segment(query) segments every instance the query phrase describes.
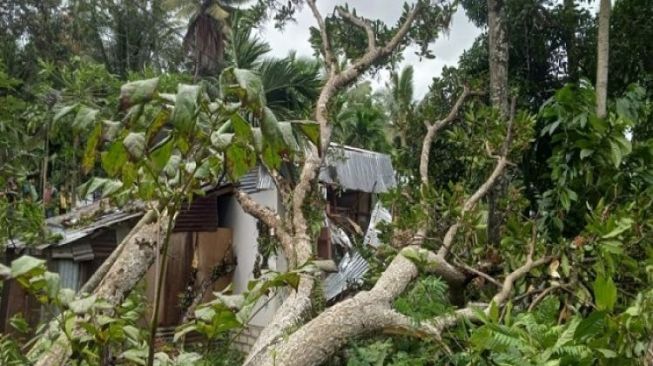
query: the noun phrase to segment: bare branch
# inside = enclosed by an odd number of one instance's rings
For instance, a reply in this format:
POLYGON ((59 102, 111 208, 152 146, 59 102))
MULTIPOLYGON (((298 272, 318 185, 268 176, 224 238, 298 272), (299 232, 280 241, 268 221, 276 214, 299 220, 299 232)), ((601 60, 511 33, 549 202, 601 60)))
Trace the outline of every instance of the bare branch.
POLYGON ((337 62, 335 57, 332 51, 324 19, 320 13, 314 0, 306 0, 318 24, 323 45, 323 51, 327 68, 327 71, 331 74, 335 75, 337 66, 337 62))
POLYGON ((456 262, 455 265, 469 272, 474 274, 487 280, 498 287, 498 288, 502 288, 503 284, 486 273, 460 262, 456 262))
POLYGON ((473 209, 476 205, 490 190, 497 182, 509 163, 507 156, 512 139, 513 134, 512 129, 515 113, 515 104, 516 98, 513 99, 510 118, 508 122, 508 128, 502 150, 502 156, 500 156, 494 169, 488 178, 464 203, 458 221, 449 228, 443 240, 443 244, 438 252, 438 256, 446 257, 459 228, 462 224, 462 220, 465 214, 473 209))
POLYGON ((547 263, 556 258, 552 256, 547 256, 534 261, 531 259, 527 259, 526 263, 509 274, 504 280, 502 289, 493 297, 492 301, 498 305, 503 304, 507 300, 511 293, 513 289, 515 282, 524 276, 534 268, 547 263))
POLYGON ((376 36, 368 20, 359 17, 347 11, 342 7, 338 7, 337 10, 338 14, 353 24, 361 28, 366 32, 368 43, 368 47, 367 51, 369 52, 376 49, 376 36))
POLYGON ((428 168, 431 146, 436 137, 439 130, 447 126, 454 121, 466 99, 470 96, 475 95, 481 95, 484 93, 477 91, 472 91, 465 85, 462 93, 457 100, 447 116, 444 119, 440 120, 433 124, 425 120, 424 123, 427 128, 427 133, 423 140, 422 149, 420 159, 420 165, 419 169, 421 178, 423 185, 428 185, 428 168))

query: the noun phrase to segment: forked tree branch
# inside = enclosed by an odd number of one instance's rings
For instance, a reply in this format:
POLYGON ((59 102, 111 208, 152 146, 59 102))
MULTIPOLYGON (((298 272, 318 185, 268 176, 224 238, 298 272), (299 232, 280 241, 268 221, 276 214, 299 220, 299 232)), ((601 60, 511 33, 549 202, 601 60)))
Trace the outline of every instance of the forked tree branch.
POLYGON ((347 20, 351 23, 363 29, 366 33, 368 44, 367 52, 374 50, 376 47, 376 36, 373 29, 368 20, 359 17, 349 12, 342 7, 338 7, 337 11, 339 15, 347 20))
POLYGON ((465 214, 472 210, 476 205, 490 190, 497 182, 509 164, 508 157, 509 150, 513 135, 512 128, 515 115, 515 98, 513 98, 510 117, 508 123, 507 131, 502 150, 502 155, 499 157, 494 169, 487 179, 464 203, 458 220, 447 231, 443 240, 443 244, 438 251, 438 256, 446 257, 449 251, 455 237, 463 221, 465 214))
MULTIPOLYGON (((317 151, 310 152, 302 168, 299 181, 293 190, 292 197, 293 232, 298 238, 298 247, 296 251, 298 263, 308 260, 311 252, 309 248, 299 248, 308 245, 307 223, 302 210, 307 195, 325 157, 330 143, 332 127, 328 119, 328 104, 337 91, 352 82, 370 67, 375 62, 393 52, 407 33, 417 15, 419 3, 411 11, 402 25, 389 42, 382 47, 378 47, 375 42, 368 42, 369 48, 366 53, 340 73, 337 68, 337 63, 329 39, 325 22, 317 7, 315 0, 306 0, 317 22, 322 40, 322 44, 328 75, 327 81, 321 90, 315 108, 315 118, 320 127, 320 141, 317 151)), ((341 9, 339 12, 344 18, 364 26, 367 31, 372 30, 369 24, 341 9)))

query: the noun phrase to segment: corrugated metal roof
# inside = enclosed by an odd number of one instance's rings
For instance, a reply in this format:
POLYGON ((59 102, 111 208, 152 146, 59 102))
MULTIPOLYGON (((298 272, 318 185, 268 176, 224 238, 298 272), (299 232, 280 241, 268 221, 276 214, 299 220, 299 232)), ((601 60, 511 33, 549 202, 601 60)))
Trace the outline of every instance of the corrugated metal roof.
MULTIPOLYGON (((349 288, 361 284, 364 276, 367 272, 369 267, 367 261, 353 248, 345 254, 345 255, 338 264, 338 272, 329 274, 323 283, 324 294, 327 301, 331 301, 349 288)), ((390 212, 379 203, 377 203, 372 213, 370 223, 364 237, 363 245, 370 245, 378 248, 379 244, 377 225, 382 222, 390 222, 392 218, 390 212)), ((335 242, 350 243, 350 240, 342 229, 335 230, 330 227, 332 237, 335 242)))
MULTIPOLYGON (((78 240, 89 236, 99 229, 106 228, 118 223, 126 221, 130 219, 142 216, 144 212, 136 212, 114 211, 101 216, 88 225, 76 228, 66 228, 59 224, 60 220, 55 220, 49 219, 47 222, 48 228, 52 234, 57 234, 61 236, 60 240, 56 242, 46 243, 36 247, 41 250, 51 247, 61 247, 74 242, 78 240)), ((16 241, 13 247, 18 248, 25 247, 24 243, 16 241)))
MULTIPOLYGON (((345 189, 371 193, 379 193, 386 192, 396 185, 392 163, 389 155, 357 148, 332 144, 328 152, 325 165, 321 169, 319 177, 320 181, 327 184, 336 184, 345 189)), ((248 172, 239 179, 238 188, 246 193, 253 193, 274 188, 274 182, 265 168, 259 165, 248 172)))
POLYGON ((329 184, 335 184, 346 189, 372 193, 377 193, 386 192, 396 185, 393 166, 389 155, 347 146, 338 146, 332 144, 326 156, 326 166, 321 169, 319 177, 320 181, 329 184))
POLYGON ((250 194, 264 190, 268 190, 274 188, 274 184, 272 178, 267 172, 264 167, 259 165, 252 169, 247 173, 240 178, 239 181, 238 188, 243 191, 250 194))

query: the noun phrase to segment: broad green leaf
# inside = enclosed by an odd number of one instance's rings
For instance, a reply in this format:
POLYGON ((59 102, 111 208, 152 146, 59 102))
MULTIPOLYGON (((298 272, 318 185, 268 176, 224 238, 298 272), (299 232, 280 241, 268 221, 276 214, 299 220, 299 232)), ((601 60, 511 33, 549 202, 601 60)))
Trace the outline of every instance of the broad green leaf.
POLYGON ((147 127, 146 138, 147 143, 149 144, 153 143, 157 135, 169 120, 170 116, 170 111, 166 108, 161 109, 161 110, 147 127))
POLYGON ((554 344, 554 349, 558 349, 563 346, 567 344, 573 340, 577 329, 580 323, 580 319, 574 318, 567 324, 565 329, 562 333, 557 340, 555 346, 554 344))
POLYGON ((82 165, 83 171, 86 175, 95 165, 95 162, 97 153, 97 149, 101 139, 102 135, 102 123, 97 123, 95 127, 89 136, 87 142, 83 158, 82 165))
POLYGON ((211 142, 214 147, 219 151, 224 151, 232 141, 235 134, 231 133, 221 133, 218 131, 216 131, 211 134, 211 142))
POLYGON ((173 125, 182 133, 189 133, 191 129, 198 112, 198 100, 200 93, 200 87, 196 85, 179 84, 177 91, 176 100, 172 120, 173 125))
POLYGON ((617 289, 611 277, 607 277, 603 275, 599 275, 594 282, 593 287, 594 294, 596 305, 599 310, 603 310, 612 311, 616 303, 617 297, 617 289))
POLYGON ((103 197, 107 197, 110 196, 115 193, 123 187, 123 182, 122 182, 118 180, 107 180, 103 186, 103 190, 102 193, 103 197))
POLYGON ((124 164, 127 160, 128 156, 122 141, 114 141, 110 146, 108 150, 102 154, 102 167, 110 177, 115 177, 118 173, 124 164))
POLYGON ((123 141, 123 144, 128 153, 132 156, 131 157, 137 160, 143 157, 145 146, 145 132, 130 132, 123 141))
POLYGON ((256 165, 256 153, 248 146, 244 146, 238 143, 234 143, 229 146, 226 151, 228 173, 233 180, 236 181, 256 165))
POLYGON ((89 194, 94 192, 99 189, 105 184, 108 179, 105 178, 93 177, 79 187, 79 194, 82 198, 89 194))
POLYGON ((153 170, 157 173, 161 172, 161 171, 166 165, 171 156, 174 149, 174 141, 172 138, 168 138, 165 142, 156 146, 150 154, 151 161, 153 165, 153 170))
POLYGON ((77 113, 75 118, 72 124, 72 128, 79 132, 83 131, 92 126, 99 111, 95 109, 84 106, 81 106, 77 113))
POLYGON ((120 90, 120 107, 122 111, 134 105, 148 102, 155 97, 159 82, 159 78, 151 78, 153 79, 140 80, 127 83, 122 86, 120 90))
POLYGON ((600 334, 602 329, 606 322, 605 312, 600 311, 594 311, 586 318, 582 320, 576 329, 574 335, 574 339, 584 342, 585 341, 600 334))
POLYGON ((251 142, 252 135, 251 126, 243 117, 236 113, 232 115, 231 120, 231 124, 234 131, 235 135, 244 141, 251 142))
POLYGON ((51 299, 56 299, 59 293, 60 287, 60 278, 59 274, 50 272, 45 272, 44 275, 46 286, 45 288, 48 296, 51 299))
POLYGON ((96 301, 97 297, 95 294, 90 296, 86 297, 73 301, 69 303, 69 308, 76 314, 81 315, 86 313, 92 308, 96 301))
POLYGON ((79 105, 79 103, 76 103, 71 105, 63 107, 57 111, 53 118, 53 122, 55 123, 59 121, 60 119, 73 112, 79 105))
POLYGON ((313 121, 292 121, 293 126, 297 127, 314 145, 319 145, 320 131, 320 127, 318 123, 313 121))
POLYGON ((39 259, 33 257, 28 255, 25 255, 11 262, 11 276, 16 277, 26 275, 36 275, 44 272, 44 268, 45 260, 39 259))
POLYGON ((264 141, 269 144, 274 146, 281 142, 281 133, 279 129, 278 121, 275 115, 269 108, 265 107, 263 110, 263 118, 261 118, 261 130, 263 134, 264 141))
POLYGON ((244 104, 248 105, 254 109, 259 109, 266 105, 264 88, 261 79, 253 72, 249 70, 232 68, 228 68, 223 71, 220 78, 220 83, 227 96, 235 96, 244 104))

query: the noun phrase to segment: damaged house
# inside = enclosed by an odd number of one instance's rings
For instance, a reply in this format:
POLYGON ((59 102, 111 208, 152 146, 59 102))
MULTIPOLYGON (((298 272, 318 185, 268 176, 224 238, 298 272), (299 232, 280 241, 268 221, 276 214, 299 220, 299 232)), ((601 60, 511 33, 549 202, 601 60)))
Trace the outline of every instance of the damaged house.
MULTIPOLYGON (((164 336, 172 334, 176 325, 180 324, 189 305, 199 296, 205 301, 209 300, 213 291, 223 290, 230 285, 233 293, 241 293, 260 269, 283 271, 287 268, 285 257, 272 255, 263 260, 259 252, 259 236, 264 229, 255 218, 246 213, 233 195, 235 189, 247 192, 257 202, 275 211, 282 210, 281 198, 271 178, 263 167, 257 167, 241 178, 238 184, 222 184, 207 190, 205 196, 197 198, 178 215, 171 239, 160 312, 160 330, 164 336)), ((395 186, 394 172, 389 155, 355 148, 332 145, 319 176, 323 194, 327 201, 323 228, 316 243, 316 252, 319 259, 330 259, 336 263, 338 270, 325 278, 324 291, 327 301, 333 301, 359 282, 367 270, 367 263, 353 246, 353 237, 363 237, 365 245, 378 246, 375 227, 377 223, 390 220, 390 214, 377 203, 377 195, 395 186)), ((60 240, 34 247, 27 247, 16 244, 7 246, 7 260, 26 254, 46 259, 50 271, 58 272, 65 286, 78 291, 128 233, 142 215, 142 210, 114 210, 96 212, 90 219, 82 220, 71 214, 46 220, 50 230, 59 234, 60 240)), ((22 312, 32 325, 44 319, 43 311, 35 300, 28 297, 16 283, 10 282, 4 285, 0 310, 0 332, 9 331, 8 322, 12 315, 22 312)), ((251 321, 250 326, 241 336, 238 344, 244 351, 250 346, 281 304, 282 298, 278 296, 266 302, 251 321)), ((145 295, 152 302, 156 282, 158 258, 145 277, 145 295)))

